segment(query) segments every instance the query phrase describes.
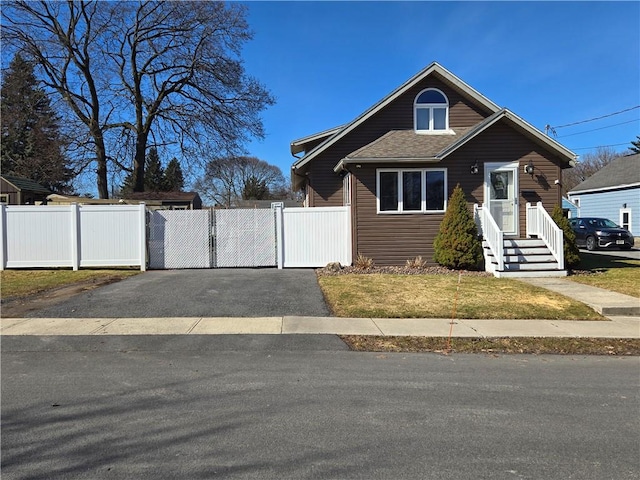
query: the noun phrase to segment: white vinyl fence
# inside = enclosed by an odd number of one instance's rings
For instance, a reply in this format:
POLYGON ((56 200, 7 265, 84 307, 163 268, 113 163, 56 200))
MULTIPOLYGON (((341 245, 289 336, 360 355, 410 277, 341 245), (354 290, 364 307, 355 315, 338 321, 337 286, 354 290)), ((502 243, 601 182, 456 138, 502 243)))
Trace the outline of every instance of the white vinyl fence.
POLYGON ((146 269, 146 210, 144 205, 72 205, 66 206, 9 206, 1 205, 0 232, 0 268, 71 267, 76 270, 80 267, 139 266, 142 271, 146 269))
POLYGON ((343 265, 350 265, 352 261, 352 253, 350 207, 319 207, 315 208, 284 208, 282 221, 283 227, 283 263, 285 268, 294 267, 323 267, 332 262, 339 262, 343 265))
POLYGON ((309 268, 322 267, 333 261, 350 266, 352 258, 350 207, 284 208, 281 203, 274 203, 272 209, 249 209, 177 211, 157 211, 146 213, 145 205, 1 206, 0 233, 0 268, 71 267, 75 270, 81 267, 140 266, 141 271, 146 269, 148 240, 149 267, 157 269, 277 266, 281 268, 309 268))

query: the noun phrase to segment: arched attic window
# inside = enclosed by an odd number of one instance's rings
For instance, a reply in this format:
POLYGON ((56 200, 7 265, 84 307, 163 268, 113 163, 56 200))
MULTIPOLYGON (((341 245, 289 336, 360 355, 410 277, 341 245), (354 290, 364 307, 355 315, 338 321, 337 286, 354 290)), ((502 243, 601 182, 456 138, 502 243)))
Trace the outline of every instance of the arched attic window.
POLYGON ((440 90, 433 88, 429 88, 422 91, 416 98, 414 105, 414 125, 415 131, 419 133, 440 132, 449 132, 449 103, 445 94, 440 90))

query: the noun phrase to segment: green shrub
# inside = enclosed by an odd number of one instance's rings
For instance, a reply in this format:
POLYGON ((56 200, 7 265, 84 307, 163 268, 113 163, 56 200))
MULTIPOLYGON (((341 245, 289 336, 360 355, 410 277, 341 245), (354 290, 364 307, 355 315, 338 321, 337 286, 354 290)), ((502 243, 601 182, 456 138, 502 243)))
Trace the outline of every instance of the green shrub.
POLYGON ((578 247, 577 248, 575 234, 570 225, 568 219, 564 216, 563 211, 560 205, 556 204, 552 212, 551 216, 554 221, 563 231, 563 248, 565 268, 569 269, 576 268, 580 263, 580 259, 578 247))
POLYGON ((434 260, 440 265, 454 269, 479 269, 483 259, 482 247, 475 222, 466 202, 463 190, 458 183, 449 199, 447 209, 434 242, 434 260))

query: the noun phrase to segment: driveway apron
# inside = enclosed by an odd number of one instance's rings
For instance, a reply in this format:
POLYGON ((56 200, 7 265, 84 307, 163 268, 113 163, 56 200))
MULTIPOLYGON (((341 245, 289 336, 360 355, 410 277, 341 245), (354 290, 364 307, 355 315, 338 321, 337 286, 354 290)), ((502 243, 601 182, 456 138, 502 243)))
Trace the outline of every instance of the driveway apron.
POLYGON ((57 305, 30 313, 29 317, 54 318, 175 317, 243 317, 298 316, 330 316, 313 269, 248 269, 240 268, 235 269, 169 270, 149 271, 140 275, 77 295, 57 305))

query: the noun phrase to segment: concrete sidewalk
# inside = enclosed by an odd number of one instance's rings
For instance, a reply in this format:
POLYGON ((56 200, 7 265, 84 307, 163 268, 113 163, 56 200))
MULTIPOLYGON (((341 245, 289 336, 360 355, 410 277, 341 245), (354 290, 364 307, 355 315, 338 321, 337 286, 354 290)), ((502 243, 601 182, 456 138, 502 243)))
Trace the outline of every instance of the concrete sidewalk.
MULTIPOLYGON (((520 281, 526 282, 532 285, 550 290, 586 304, 597 312, 605 316, 640 316, 640 298, 630 296, 608 290, 571 281, 564 278, 519 278, 520 281)), ((639 275, 637 287, 640 291, 640 277, 639 275)))
POLYGON ((245 318, 212 317, 194 318, 182 317, 170 318, 40 318, 1 319, 0 335, 144 335, 209 334, 213 335, 234 334, 321 334, 446 337, 450 333, 454 337, 585 337, 612 338, 640 338, 640 317, 611 317, 610 321, 507 320, 481 320, 459 319, 452 321, 448 319, 387 319, 320 317, 284 317, 245 318))
POLYGON ((533 278, 519 280, 548 289, 585 303, 601 314, 608 317, 610 321, 524 320, 503 319, 487 320, 459 319, 403 319, 316 317, 294 316, 252 317, 173 317, 151 318, 10 318, 0 320, 0 335, 164 335, 187 334, 326 334, 447 337, 451 331, 452 337, 588 337, 611 338, 640 338, 640 299, 558 278, 533 278))

